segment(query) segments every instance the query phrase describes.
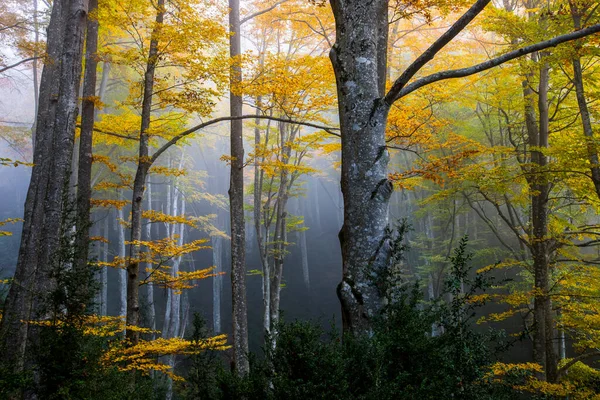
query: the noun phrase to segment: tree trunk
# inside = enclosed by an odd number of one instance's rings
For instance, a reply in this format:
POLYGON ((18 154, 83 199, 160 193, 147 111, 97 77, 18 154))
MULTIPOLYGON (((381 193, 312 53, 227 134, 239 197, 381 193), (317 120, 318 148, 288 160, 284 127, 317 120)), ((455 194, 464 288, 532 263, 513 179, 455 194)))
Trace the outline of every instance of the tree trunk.
MULTIPOLYGON (((156 330, 156 314, 154 300, 154 286, 151 280, 151 275, 153 268, 153 264, 149 262, 145 264, 147 284, 146 287, 146 301, 148 305, 148 327, 154 331, 156 330)), ((147 209, 151 211, 153 210, 152 199, 152 185, 150 180, 148 177, 147 187, 148 185, 147 204, 147 209)), ((152 223, 147 223, 145 227, 145 240, 150 242, 152 239, 152 223)))
MULTIPOLYGON (((81 269, 87 268, 88 262, 90 218, 92 155, 93 131, 95 115, 95 105, 97 69, 98 21, 96 17, 87 19, 87 27, 85 61, 85 74, 84 78, 81 123, 81 127, 79 143, 79 158, 77 180, 77 197, 76 240, 75 244, 76 258, 75 263, 81 269)), ((89 12, 96 13, 98 5, 98 0, 89 0, 89 12)))
MULTIPOLYGON (((107 314, 108 286, 108 273, 107 266, 103 266, 101 270, 101 286, 100 290, 101 294, 101 315, 104 316, 109 315, 107 314)), ((109 221, 107 217, 105 217, 103 225, 103 236, 106 241, 102 243, 102 262, 108 262, 108 247, 109 225, 109 221)))
MULTIPOLYGON (((127 270, 121 267, 118 272, 119 293, 120 307, 119 316, 126 317, 127 311, 127 270)), ((126 256, 126 247, 125 240, 126 242, 125 227, 123 226, 124 218, 124 213, 123 209, 117 209, 117 217, 115 226, 118 231, 118 255, 121 260, 124 260, 126 256)))
POLYGON ((36 307, 31 304, 35 298, 39 300, 48 294, 52 286, 49 277, 50 260, 54 258, 54 253, 59 247, 63 217, 63 197, 69 174, 77 109, 77 95, 81 72, 81 61, 86 12, 86 4, 82 1, 56 0, 53 5, 47 33, 47 55, 49 60, 44 67, 41 78, 34 144, 33 168, 24 211, 24 220, 18 260, 13 281, 5 303, 0 329, 0 347, 3 352, 3 362, 16 371, 22 369, 28 334, 28 324, 20 322, 29 320, 37 314, 36 307))
MULTIPOLYGON (((243 125, 241 120, 231 121, 231 170, 229 196, 230 202, 231 236, 231 264, 233 344, 233 366, 236 373, 242 376, 249 372, 248 349, 247 306, 245 276, 245 239, 243 167, 244 163, 243 132, 243 125)), ((241 52, 241 41, 239 0, 229 0, 230 48, 230 55, 234 63, 230 71, 230 116, 241 116, 243 106, 241 94, 237 93, 242 79, 241 67, 238 63, 241 52)))
MULTIPOLYGON (((151 36, 148 58, 143 85, 143 94, 138 162, 137 170, 134 180, 132 202, 131 243, 129 253, 129 259, 127 267, 127 315, 126 320, 128 326, 139 326, 139 263, 140 247, 138 243, 141 239, 142 229, 141 221, 143 200, 146 180, 150 166, 149 153, 149 139, 148 130, 150 126, 155 72, 159 57, 158 43, 165 13, 165 0, 158 0, 157 5, 156 23, 151 36)), ((127 330, 127 337, 135 345, 139 339, 139 333, 135 330, 127 330)))
POLYGON ((377 276, 386 265, 389 257, 389 246, 384 243, 388 204, 393 188, 387 176, 389 157, 385 141, 385 129, 389 106, 383 99, 381 70, 387 47, 381 37, 387 34, 387 19, 383 20, 382 15, 387 15, 387 0, 377 0, 366 2, 359 0, 331 1, 336 21, 336 42, 333 46, 330 55, 336 77, 342 144, 342 162, 341 183, 344 202, 344 222, 339 236, 342 250, 343 268, 343 278, 337 290, 342 306, 342 316, 344 329, 357 333, 370 332, 370 321, 379 312, 381 305, 381 295, 376 285, 377 276))
MULTIPOLYGON (((306 289, 310 291, 310 277, 307 246, 306 234, 305 225, 301 230, 297 232, 298 245, 300 249, 303 278, 306 289)), ((304 203, 298 199, 298 213, 305 218, 306 208, 304 203)))
MULTIPOLYGON (((598 154, 594 140, 594 135, 592 127, 591 119, 586 99, 583 79, 583 75, 580 57, 576 56, 572 59, 574 73, 573 78, 573 83, 575 87, 577 100, 581 118, 584 135, 587 141, 588 158, 590 163, 591 178, 598 198, 600 198, 600 163, 598 154)), ((574 28, 577 30, 581 29, 581 20, 582 16, 574 3, 570 2, 571 8, 571 12, 574 24, 574 28)), ((576 46, 576 50, 580 50, 581 46, 576 46)))

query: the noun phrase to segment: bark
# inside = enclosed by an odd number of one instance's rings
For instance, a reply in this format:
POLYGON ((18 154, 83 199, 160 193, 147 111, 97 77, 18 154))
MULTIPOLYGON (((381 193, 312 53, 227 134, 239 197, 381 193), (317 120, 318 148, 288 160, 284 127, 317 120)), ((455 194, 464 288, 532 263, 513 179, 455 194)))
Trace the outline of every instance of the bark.
MULTIPOLYGON (((588 142, 588 158, 590 165, 591 178, 598 198, 600 198, 600 162, 597 150, 594 141, 594 135, 589 111, 585 93, 581 60, 579 56, 575 56, 572 60, 574 74, 572 80, 575 87, 577 100, 581 118, 584 135, 588 142)), ((581 21, 582 15, 575 3, 570 2, 572 18, 576 30, 581 29, 581 21)), ((581 45, 576 45, 575 54, 578 54, 581 49, 581 45)))
MULTIPOLYGON (((233 365, 235 372, 241 376, 245 375, 249 372, 248 348, 247 306, 245 276, 245 239, 243 167, 244 161, 243 134, 242 120, 231 121, 231 163, 229 196, 230 200, 231 240, 231 260, 232 308, 233 365)), ((230 50, 230 56, 236 63, 241 53, 241 41, 239 0, 229 0, 230 50)), ((230 115, 234 117, 242 116, 242 97, 236 92, 242 79, 242 71, 239 65, 234 64, 230 71, 230 115)))
MULTIPOLYGON (((156 314, 154 300, 154 286, 150 276, 152 272, 153 267, 152 263, 146 263, 145 265, 147 282, 146 289, 146 301, 148 305, 148 327, 154 331, 156 330, 156 314)), ((148 188, 147 203, 147 210, 153 210, 152 197, 152 185, 150 179, 149 179, 147 184, 148 188)), ((145 241, 152 241, 152 224, 147 223, 145 227, 145 241)))
MULTIPOLYGON (((148 130, 150 126, 155 72, 159 56, 158 43, 165 12, 165 0, 158 0, 155 24, 151 37, 147 62, 143 85, 143 95, 137 172, 134 179, 132 201, 131 243, 129 251, 129 259, 127 267, 127 312, 126 321, 128 326, 138 326, 139 322, 139 264, 140 247, 137 243, 141 240, 142 229, 141 218, 146 179, 151 165, 149 154, 149 139, 148 130)), ((127 337, 134 345, 139 339, 139 332, 132 330, 127 330, 127 337)))
MULTIPOLYGON (((222 331, 221 324, 221 305, 222 285, 222 281, 218 275, 213 278, 212 286, 213 284, 213 331, 216 335, 222 331)), ((211 238, 213 266, 215 267, 215 273, 218 274, 223 272, 223 256, 222 251, 223 239, 219 236, 212 236, 211 238)), ((217 221, 219 221, 219 217, 217 217, 217 221)))
MULTIPOLYGON (((301 260, 303 276, 304 283, 308 291, 310 291, 310 275, 308 259, 308 254, 306 236, 306 230, 302 228, 297 234, 298 245, 300 249, 301 256, 301 260)), ((306 214, 305 209, 305 203, 298 199, 298 206, 299 215, 304 216, 306 214)))
POLYGON ((387 44, 382 47, 383 21, 379 16, 386 11, 388 1, 380 0, 365 2, 356 0, 344 1, 331 0, 336 22, 336 42, 333 46, 330 55, 336 77, 342 144, 342 170, 341 183, 344 202, 344 223, 339 235, 342 250, 343 276, 337 290, 342 306, 343 327, 356 333, 370 332, 370 321, 381 308, 381 296, 373 279, 387 263, 389 246, 384 245, 384 232, 387 225, 387 209, 393 186, 386 176, 389 157, 385 144, 385 128, 389 105, 383 101, 380 87, 382 58, 386 52, 387 44))
MULTIPOLYGON (((120 307, 119 316, 126 317, 128 308, 127 305, 128 298, 127 297, 127 270, 121 267, 118 272, 119 300, 120 307)), ((123 225, 125 218, 123 209, 117 209, 117 216, 115 228, 118 230, 118 255, 121 260, 124 260, 126 256, 126 249, 125 240, 126 242, 125 228, 123 225)))
MULTIPOLYGON (((100 278, 101 286, 100 290, 101 294, 101 305, 100 312, 102 316, 107 316, 108 284, 108 271, 106 266, 101 267, 101 280, 100 278)), ((108 218, 104 218, 103 236, 107 241, 102 244, 102 261, 107 263, 108 259, 108 243, 109 227, 108 218)))
POLYGON ((81 70, 81 61, 87 5, 82 1, 56 0, 53 5, 47 36, 47 55, 50 62, 46 63, 41 77, 34 143, 34 163, 24 211, 24 220, 19 254, 13 282, 6 300, 0 330, 0 347, 3 352, 3 361, 13 369, 20 370, 23 365, 28 333, 28 324, 20 322, 29 320, 38 314, 37 306, 52 288, 52 282, 49 278, 50 266, 60 241, 63 218, 63 202, 69 175, 77 110, 77 96, 81 70))
MULTIPOLYGON (((85 71, 83 89, 81 124, 79 143, 79 158, 77 180, 77 196, 76 239, 75 243, 76 257, 75 264, 81 269, 87 268, 88 262, 89 240, 91 197, 92 154, 93 132, 95 113, 95 102, 97 74, 98 22, 96 17, 87 19, 87 27, 85 59, 85 71)), ((98 0, 89 0, 89 13, 97 12, 98 0)))
MULTIPOLYGON (((535 150, 531 152, 532 173, 528 180, 531 188, 531 244, 530 248, 533 261, 535 295, 533 316, 534 322, 534 361, 544 366, 545 378, 550 381, 554 381, 556 377, 556 356, 553 343, 553 318, 550 291, 550 279, 548 231, 548 198, 550 190, 550 185, 545 175, 544 170, 548 162, 547 158, 542 152, 535 150)), ((548 102, 549 76, 549 67, 547 61, 543 59, 543 55, 535 55, 534 59, 540 64, 539 83, 537 94, 537 100, 538 116, 536 116, 534 92, 531 86, 531 74, 527 75, 523 83, 523 91, 525 102, 525 119, 529 146, 540 148, 548 148, 549 121, 548 102)))

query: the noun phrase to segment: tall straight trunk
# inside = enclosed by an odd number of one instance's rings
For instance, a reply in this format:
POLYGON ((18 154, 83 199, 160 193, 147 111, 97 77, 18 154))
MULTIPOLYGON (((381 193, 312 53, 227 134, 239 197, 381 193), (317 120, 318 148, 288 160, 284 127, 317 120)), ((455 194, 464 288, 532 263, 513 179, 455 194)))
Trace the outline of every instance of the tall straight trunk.
POLYGON ((34 97, 34 122, 32 126, 32 151, 35 152, 35 133, 37 121, 37 117, 39 109, 38 105, 39 101, 39 90, 38 63, 38 59, 39 54, 37 48, 39 41, 38 2, 38 0, 33 0, 33 17, 34 39, 35 49, 33 54, 34 58, 32 66, 33 79, 34 97))
MULTIPOLYGON (((585 92, 581 60, 579 56, 575 56, 572 60, 573 68, 573 83, 575 87, 577 100, 581 118, 584 135, 587 141, 588 158, 590 165, 591 178, 598 198, 600 198, 600 162, 597 149, 594 143, 594 136, 589 109, 588 108, 585 92)), ((570 2, 571 12, 575 30, 581 29, 581 21, 582 17, 581 12, 575 3, 570 2)), ((580 50, 581 46, 576 46, 576 50, 580 50)))
POLYGON ((86 4, 82 1, 56 0, 53 5, 47 33, 47 55, 49 60, 44 67, 41 79, 34 142, 33 168, 24 210, 24 220, 19 255, 13 281, 6 300, 0 328, 0 348, 3 352, 3 362, 16 371, 22 368, 27 342, 28 324, 20 321, 28 321, 37 315, 37 309, 32 303, 46 296, 52 288, 50 276, 50 262, 59 246, 63 216, 63 198, 68 181, 77 111, 77 95, 81 72, 81 62, 86 12, 86 4))
MULTIPOLYGON (((92 151, 94 121, 95 117, 95 106, 97 70, 98 21, 95 15, 93 18, 88 18, 86 32, 85 71, 84 78, 81 123, 79 143, 79 158, 77 180, 77 197, 76 238, 75 245, 76 257, 75 264, 82 269, 87 267, 88 262, 90 217, 91 199, 92 151)), ((96 13, 98 5, 98 0, 89 0, 89 13, 96 13)))
MULTIPOLYGON (((304 283, 307 289, 310 291, 310 276, 308 259, 308 255, 306 235, 306 230, 302 229, 297 232, 298 245, 300 249, 303 278, 304 283)), ((298 214, 303 216, 305 218, 306 211, 306 207, 304 202, 297 198, 298 204, 298 214)))
MULTIPOLYGON (((128 308, 127 305, 128 298, 127 297, 127 270, 121 267, 118 272, 119 300, 120 307, 119 312, 119 316, 126 317, 128 308)), ((126 256, 126 240, 125 227, 123 226, 124 218, 124 212, 122 208, 117 210, 116 228, 118 232, 118 255, 121 260, 124 260, 126 256)))
MULTIPOLYGON (((108 284, 108 273, 107 266, 103 266, 101 270, 101 286, 100 290, 101 296, 101 316, 107 316, 108 284)), ((102 262, 108 262, 108 246, 109 224, 109 219, 105 217, 103 225, 103 236, 105 240, 102 245, 102 262)))
MULTIPOLYGON (((150 126, 155 72, 159 56, 158 43, 165 13, 165 0, 158 0, 155 24, 151 37, 147 64, 144 77, 140 135, 137 169, 133 184, 132 207, 131 240, 127 270, 128 279, 127 284, 127 312, 126 321, 128 326, 138 326, 139 322, 139 263, 140 247, 137 243, 141 240, 142 230, 142 207, 146 180, 150 166, 149 159, 149 138, 148 131, 150 126)), ((134 345, 139 339, 139 333, 135 330, 127 330, 127 337, 134 345)))
MULTIPOLYGON (((533 317, 534 323, 534 361, 542 365, 545 371, 545 378, 552 382, 556 375, 556 355, 554 350, 553 333, 554 329, 551 299, 549 295, 550 286, 549 244, 547 239, 548 229, 548 198, 550 190, 550 186, 544 171, 548 162, 547 157, 539 150, 531 151, 532 176, 528 179, 531 190, 531 244, 530 248, 533 261, 535 296, 533 317)), ((536 92, 531 88, 532 74, 526 75, 523 85, 523 91, 525 102, 525 119, 529 146, 537 148, 548 148, 549 120, 548 100, 549 78, 549 66, 543 55, 536 54, 533 59, 539 63, 539 83, 537 93, 537 116, 534 96, 536 92)))
MULTIPOLYGON (((213 285, 213 332, 216 334, 222 332, 221 323, 221 306, 222 282, 218 275, 213 278, 212 287, 213 285)), ((219 236, 211 236, 212 257, 212 261, 215 268, 215 274, 223 273, 223 260, 222 247, 223 239, 219 236)), ((217 217, 217 221, 219 221, 219 217, 217 217)))
MULTIPOLYGON (((248 349, 247 306, 245 276, 245 232, 244 209, 244 193, 243 170, 244 164, 243 125, 241 120, 231 121, 231 131, 230 135, 231 147, 231 162, 229 195, 230 203, 231 235, 231 265, 233 344, 233 366, 236 373, 242 376, 249 372, 248 349)), ((230 57, 235 61, 230 71, 230 115, 233 117, 242 115, 243 104, 241 95, 237 92, 242 79, 242 72, 239 64, 241 53, 241 40, 239 0, 229 0, 230 50, 230 57)))
MULTIPOLYGON (((156 314, 154 300, 154 286, 151 280, 151 275, 153 267, 152 263, 149 262, 145 264, 147 284, 146 287, 146 300, 148 307, 148 326, 152 331, 156 331, 156 314)), ((147 187, 148 185, 147 204, 147 208, 150 212, 153 210, 152 197, 152 183, 148 177, 147 187)), ((150 242, 152 239, 152 224, 147 223, 145 229, 145 240, 150 242)))
POLYGON ((336 42, 331 49, 330 56, 336 76, 342 148, 341 184, 344 201, 344 223, 339 235, 342 250, 343 276, 337 290, 341 303, 344 329, 357 333, 370 332, 370 323, 381 307, 381 294, 377 288, 376 279, 381 270, 386 267, 390 248, 384 242, 387 223, 387 210, 393 187, 387 176, 389 157, 385 140, 385 130, 389 106, 383 99, 384 91, 385 72, 381 72, 386 54, 387 45, 383 45, 387 36, 387 0, 377 0, 366 2, 359 0, 331 0, 336 22, 336 42))

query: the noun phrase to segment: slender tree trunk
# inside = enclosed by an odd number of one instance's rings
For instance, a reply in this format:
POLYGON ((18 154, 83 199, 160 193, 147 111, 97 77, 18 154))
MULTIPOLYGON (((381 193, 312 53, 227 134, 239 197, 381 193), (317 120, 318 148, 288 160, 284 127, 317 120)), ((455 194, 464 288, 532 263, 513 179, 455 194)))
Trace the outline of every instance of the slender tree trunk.
MULTIPOLYGON (((127 288, 127 326, 139 326, 139 263, 140 247, 137 243, 141 240, 142 228, 141 220, 142 214, 142 207, 146 180, 150 166, 149 159, 149 138, 148 131, 150 126, 155 72, 159 55, 158 43, 165 13, 165 0, 158 0, 157 5, 156 23, 151 36, 147 65, 144 77, 140 135, 138 159, 138 165, 133 185, 132 208, 131 243, 129 253, 129 260, 127 268, 128 279, 127 288)), ((127 330, 127 336, 134 345, 139 339, 139 333, 135 330, 127 330)))
MULTIPOLYGON (((580 57, 576 56, 572 59, 574 73, 573 78, 573 83, 575 87, 577 100, 581 118, 584 135, 588 143, 588 157, 590 164, 591 178, 597 195, 600 199, 600 163, 598 153, 594 141, 594 135, 589 111, 586 98, 583 78, 583 74, 580 57)), ((574 2, 570 2, 572 18, 576 30, 581 29, 581 14, 574 2)), ((576 46, 576 50, 580 50, 581 46, 576 46)))
MULTIPOLYGON (((221 324, 221 305, 222 283, 219 274, 213 278, 212 287, 213 285, 213 331, 216 335, 222 331, 221 324)), ((223 262, 222 245, 223 239, 219 236, 211 236, 212 252, 212 259, 216 274, 223 272, 223 262)), ((220 217, 217 217, 217 221, 219 221, 220 217)))
MULTIPOLYGON (((126 317, 128 307, 127 306, 127 270, 121 267, 118 272, 119 296, 119 300, 120 307, 119 316, 126 317)), ((115 227, 118 231, 118 255, 121 260, 124 260, 126 256, 126 243, 125 227, 122 225, 125 220, 123 209, 117 209, 117 218, 115 227)))
MULTIPOLYGON (((298 244, 300 249, 303 278, 306 287, 310 292, 310 276, 308 259, 308 255, 306 235, 306 231, 303 226, 303 229, 297 232, 298 240, 298 244)), ((298 198, 298 213, 305 218, 306 210, 305 204, 298 198)))
POLYGON ((385 130, 389 106, 382 98, 384 94, 382 70, 387 46, 383 37, 387 35, 387 0, 377 0, 366 2, 359 0, 331 1, 336 21, 336 42, 332 48, 330 55, 336 76, 342 144, 342 168, 341 183, 344 202, 344 223, 339 236, 342 250, 343 268, 343 278, 337 290, 342 306, 342 316, 344 329, 357 333, 369 332, 372 318, 379 312, 381 305, 381 296, 374 279, 386 265, 389 257, 389 246, 384 243, 387 223, 387 209, 393 187, 387 176, 389 157, 385 141, 385 130))
MULTIPOLYGON (((87 268, 88 261, 90 220, 91 196, 92 152, 93 132, 95 113, 97 66, 98 22, 96 16, 87 19, 87 27, 85 61, 85 73, 84 78, 81 123, 81 129, 79 143, 79 170, 77 176, 77 208, 75 249, 77 253, 75 263, 81 269, 87 268)), ((89 0, 89 13, 96 13, 98 5, 98 0, 89 0)))
MULTIPOLYGON (((108 271, 106 266, 103 266, 101 270, 101 315, 104 316, 109 315, 107 314, 108 286, 108 271)), ((105 217, 103 225, 103 236, 105 240, 102 245, 102 262, 108 262, 108 247, 109 225, 109 219, 105 217)))
MULTIPOLYGON (((154 286, 151 280, 151 275, 153 268, 153 264, 149 262, 145 264, 146 274, 146 278, 148 282, 146 286, 146 301, 148 305, 148 322, 149 328, 155 331, 156 329, 156 315, 154 299, 154 286)), ((148 186, 147 202, 147 206, 148 210, 153 211, 152 198, 152 185, 150 179, 148 178, 147 186, 148 186)), ((152 239, 152 224, 147 223, 145 227, 145 240, 150 242, 152 239)))
MULTIPOLYGON (((243 132, 243 125, 241 120, 231 121, 231 170, 229 196, 230 200, 231 240, 231 255, 232 263, 231 272, 232 294, 233 352, 233 367, 237 374, 243 376, 249 372, 248 351, 247 302, 246 298, 245 269, 245 238, 243 169, 244 163, 243 132)), ((241 41, 239 0, 229 0, 230 48, 230 55, 234 63, 230 71, 230 83, 231 87, 230 100, 230 116, 242 116, 242 96, 238 93, 242 77, 241 67, 238 63, 241 52, 241 41)))
POLYGON ((34 122, 32 126, 32 151, 35 152, 35 133, 37 121, 37 117, 39 110, 38 103, 39 105, 39 89, 38 66, 38 61, 37 59, 39 55, 37 50, 37 46, 39 42, 39 38, 38 5, 38 0, 33 0, 33 10, 34 32, 34 42, 35 48, 33 56, 34 56, 32 72, 33 72, 34 101, 34 113, 35 117, 34 122))

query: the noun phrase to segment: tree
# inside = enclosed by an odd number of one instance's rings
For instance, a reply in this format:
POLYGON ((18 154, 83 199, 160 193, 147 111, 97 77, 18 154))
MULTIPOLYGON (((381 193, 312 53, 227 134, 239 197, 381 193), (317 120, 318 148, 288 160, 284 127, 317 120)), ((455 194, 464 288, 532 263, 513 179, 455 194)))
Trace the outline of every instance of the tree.
POLYGON ((388 0, 378 0, 367 3, 357 0, 344 1, 330 0, 336 22, 336 42, 332 48, 330 56, 336 76, 342 143, 342 188, 345 209, 344 222, 340 235, 343 263, 343 277, 338 289, 345 328, 357 333, 370 331, 371 320, 378 312, 381 306, 381 295, 373 282, 373 275, 381 273, 385 266, 389 253, 384 233, 387 225, 387 208, 393 189, 387 175, 389 157, 385 141, 385 133, 390 107, 405 96, 419 88, 441 80, 472 75, 524 55, 598 32, 600 24, 513 51, 468 68, 440 72, 414 80, 415 75, 453 39, 489 4, 491 0, 478 0, 443 34, 400 75, 386 92, 386 82, 388 35, 388 0))
POLYGON ((61 0, 53 3, 51 20, 48 28, 47 55, 50 61, 45 64, 41 80, 35 141, 34 166, 25 206, 24 224, 18 261, 14 279, 6 302, 0 330, 1 346, 5 355, 4 361, 17 370, 22 368, 27 346, 28 326, 27 322, 38 313, 35 298, 49 294, 54 283, 49 276, 51 263, 63 232, 65 189, 68 183, 77 113, 77 100, 81 71, 83 45, 87 12, 87 1, 71 1, 61 0))

